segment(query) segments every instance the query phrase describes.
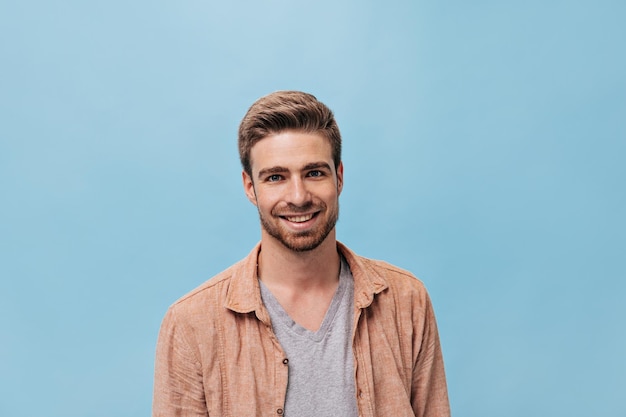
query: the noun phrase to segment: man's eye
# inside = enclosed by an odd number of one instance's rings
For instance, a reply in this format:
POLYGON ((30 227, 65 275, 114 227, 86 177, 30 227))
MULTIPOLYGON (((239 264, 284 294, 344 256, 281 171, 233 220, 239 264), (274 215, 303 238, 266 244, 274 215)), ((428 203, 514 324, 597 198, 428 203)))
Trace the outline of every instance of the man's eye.
POLYGON ((272 182, 279 181, 281 178, 281 176, 277 174, 272 174, 274 175, 270 175, 267 179, 268 182, 272 182))
POLYGON ((322 171, 316 170, 312 171, 311 170, 308 174, 308 176, 313 177, 319 177, 323 176, 323 175, 322 171))

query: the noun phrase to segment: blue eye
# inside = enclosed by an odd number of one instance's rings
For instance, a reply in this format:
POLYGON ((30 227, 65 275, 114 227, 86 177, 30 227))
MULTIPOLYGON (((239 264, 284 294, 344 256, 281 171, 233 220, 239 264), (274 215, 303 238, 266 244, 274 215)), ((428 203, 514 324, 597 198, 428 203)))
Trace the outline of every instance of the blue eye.
POLYGON ((279 181, 281 178, 281 176, 277 174, 273 174, 267 178, 267 181, 272 182, 279 181))
POLYGON ((319 177, 323 176, 323 173, 321 171, 317 170, 313 171, 311 171, 307 174, 311 177, 319 177))

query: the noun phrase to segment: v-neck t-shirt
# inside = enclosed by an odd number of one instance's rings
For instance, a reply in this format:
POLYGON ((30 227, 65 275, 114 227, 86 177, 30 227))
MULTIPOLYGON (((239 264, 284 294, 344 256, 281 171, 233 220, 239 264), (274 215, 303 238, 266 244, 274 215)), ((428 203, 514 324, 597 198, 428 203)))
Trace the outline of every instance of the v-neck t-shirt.
POLYGON ((354 360, 351 343, 354 297, 354 287, 353 278, 347 263, 342 256, 339 284, 318 331, 311 331, 296 323, 286 312, 266 286, 259 280, 262 300, 269 313, 273 330, 288 359, 288 380, 284 411, 284 417, 333 416, 358 417, 354 372, 354 360))

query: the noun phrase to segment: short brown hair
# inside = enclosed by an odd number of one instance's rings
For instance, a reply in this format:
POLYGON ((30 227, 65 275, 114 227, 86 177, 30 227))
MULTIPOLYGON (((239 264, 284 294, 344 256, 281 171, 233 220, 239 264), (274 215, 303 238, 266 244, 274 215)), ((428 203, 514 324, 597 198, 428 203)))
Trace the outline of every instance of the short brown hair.
POLYGON ((259 141, 269 135, 278 133, 287 130, 293 130, 311 133, 317 132, 321 133, 330 141, 333 161, 336 169, 341 161, 341 135, 332 111, 327 106, 316 99, 313 95, 298 91, 278 91, 258 99, 250 108, 240 123, 238 135, 238 144, 241 163, 245 172, 252 177, 250 156, 251 148, 259 141))

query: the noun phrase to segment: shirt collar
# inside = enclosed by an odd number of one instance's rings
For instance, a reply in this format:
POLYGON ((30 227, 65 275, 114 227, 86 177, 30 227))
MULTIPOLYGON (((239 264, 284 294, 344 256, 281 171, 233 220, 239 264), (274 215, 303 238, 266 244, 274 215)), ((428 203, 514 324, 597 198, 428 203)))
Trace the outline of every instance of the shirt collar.
MULTIPOLYGON (((258 243, 248 256, 234 266, 233 272, 227 292, 225 303, 226 308, 239 313, 249 313, 254 312, 261 321, 268 323, 270 322, 268 313, 262 303, 257 275, 257 265, 261 244, 258 243)), ((388 284, 382 275, 370 265, 368 260, 357 255, 341 243, 337 241, 337 248, 347 261, 354 279, 355 308, 366 308, 372 303, 374 296, 387 288, 388 284)))

